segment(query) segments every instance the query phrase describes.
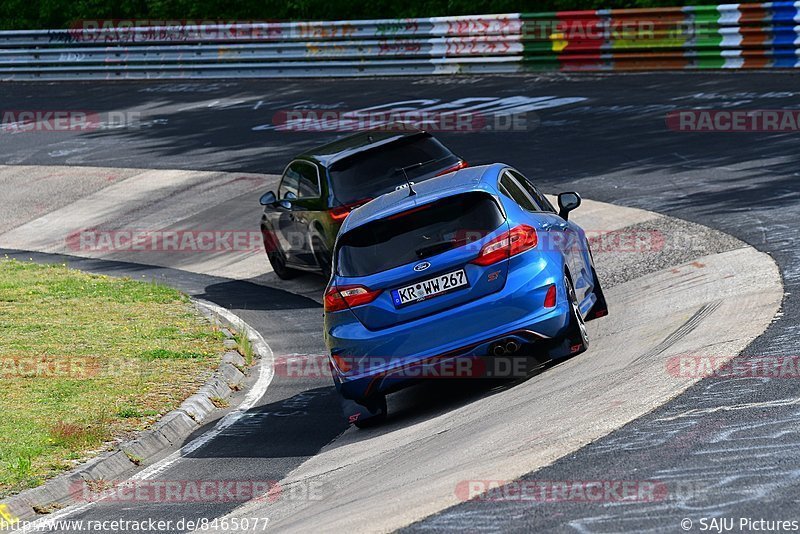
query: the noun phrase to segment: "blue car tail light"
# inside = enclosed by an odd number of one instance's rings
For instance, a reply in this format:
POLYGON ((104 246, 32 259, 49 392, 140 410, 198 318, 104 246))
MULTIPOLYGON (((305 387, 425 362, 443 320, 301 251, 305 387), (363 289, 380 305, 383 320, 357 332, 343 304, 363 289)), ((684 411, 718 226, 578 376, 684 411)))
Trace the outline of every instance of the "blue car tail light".
POLYGON ((538 243, 538 236, 536 230, 532 227, 524 224, 517 226, 502 234, 483 246, 477 258, 471 262, 478 265, 484 266, 493 264, 525 251, 536 247, 538 243))
POLYGON ((333 285, 326 293, 324 299, 324 310, 327 312, 339 311, 372 302, 383 291, 379 290, 373 291, 361 285, 351 285, 337 286, 333 285))

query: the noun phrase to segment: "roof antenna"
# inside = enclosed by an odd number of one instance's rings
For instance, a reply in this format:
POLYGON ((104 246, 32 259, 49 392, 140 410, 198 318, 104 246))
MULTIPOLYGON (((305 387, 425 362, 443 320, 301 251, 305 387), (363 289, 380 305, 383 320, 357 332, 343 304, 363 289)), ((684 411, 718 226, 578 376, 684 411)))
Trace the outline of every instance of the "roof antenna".
POLYGON ((417 195, 415 194, 417 193, 413 190, 412 183, 408 178, 406 170, 406 168, 404 167, 401 169, 409 190, 409 197, 417 195))

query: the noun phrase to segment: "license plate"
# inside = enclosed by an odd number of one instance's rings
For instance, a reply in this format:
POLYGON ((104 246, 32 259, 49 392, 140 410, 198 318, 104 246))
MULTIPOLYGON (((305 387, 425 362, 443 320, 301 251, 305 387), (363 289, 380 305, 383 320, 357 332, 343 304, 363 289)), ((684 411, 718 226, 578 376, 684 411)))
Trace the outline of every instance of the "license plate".
POLYGON ((391 292, 395 306, 398 307, 408 304, 425 300, 451 291, 469 285, 464 268, 456 271, 441 275, 400 288, 392 290, 391 292))

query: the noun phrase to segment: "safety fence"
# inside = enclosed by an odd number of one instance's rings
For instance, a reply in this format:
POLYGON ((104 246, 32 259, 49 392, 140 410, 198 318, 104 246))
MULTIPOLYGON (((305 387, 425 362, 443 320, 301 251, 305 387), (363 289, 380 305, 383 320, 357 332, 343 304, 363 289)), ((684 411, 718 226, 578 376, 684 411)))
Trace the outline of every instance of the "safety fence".
POLYGON ((691 69, 706 68, 788 68, 797 66, 800 37, 800 1, 645 9, 624 9, 383 20, 314 22, 240 21, 235 23, 201 24, 184 21, 100 20, 78 22, 68 30, 0 31, 0 78, 4 80, 118 79, 133 78, 214 78, 364 76, 416 74, 505 73, 539 71, 691 69))

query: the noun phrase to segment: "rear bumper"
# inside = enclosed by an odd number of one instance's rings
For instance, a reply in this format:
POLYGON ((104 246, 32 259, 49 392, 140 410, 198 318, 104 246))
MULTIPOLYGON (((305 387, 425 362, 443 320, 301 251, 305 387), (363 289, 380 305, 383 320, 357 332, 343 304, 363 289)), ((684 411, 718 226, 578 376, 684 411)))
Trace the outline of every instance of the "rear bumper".
POLYGON ((345 375, 334 364, 332 365, 337 389, 344 398, 357 400, 390 393, 424 380, 441 379, 507 379, 524 377, 528 371, 526 356, 544 359, 566 355, 561 338, 544 338, 529 330, 511 332, 453 352, 439 355, 411 360, 401 365, 395 365, 389 368, 364 369, 356 375, 345 375), (491 352, 491 348, 498 343, 503 344, 511 340, 516 341, 522 347, 515 355, 503 356, 494 356, 491 352))

